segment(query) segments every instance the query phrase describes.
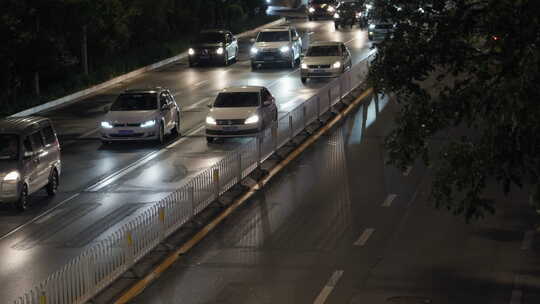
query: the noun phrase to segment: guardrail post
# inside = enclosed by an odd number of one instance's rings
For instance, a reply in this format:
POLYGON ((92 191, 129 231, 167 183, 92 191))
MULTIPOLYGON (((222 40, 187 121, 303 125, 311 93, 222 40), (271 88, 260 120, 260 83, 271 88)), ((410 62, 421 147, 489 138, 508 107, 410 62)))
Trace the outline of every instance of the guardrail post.
POLYGON ((86 263, 85 267, 86 277, 86 283, 85 290, 86 288, 86 293, 93 293, 93 289, 94 289, 96 285, 95 282, 95 271, 94 267, 95 263, 93 253, 93 249, 86 257, 86 263))
POLYGON ((47 298, 45 292, 46 291, 40 291, 39 300, 39 304, 47 304, 47 298))
POLYGON ((220 190, 220 181, 219 168, 215 168, 213 171, 213 180, 215 188, 215 198, 217 199, 219 198, 220 190))
POLYGON ((290 112, 289 114, 289 132, 290 130, 289 140, 292 140, 294 137, 293 122, 293 118, 290 112))
POLYGON ((164 240, 165 232, 166 228, 165 217, 166 216, 165 212, 165 208, 164 206, 160 206, 159 208, 158 206, 158 215, 160 226, 160 240, 164 240))
POLYGON ((128 255, 127 257, 129 262, 132 263, 134 262, 134 243, 133 234, 131 230, 127 230, 126 232, 126 236, 127 254, 128 255))
POLYGON ((237 155, 237 181, 239 184, 242 180, 242 157, 241 152, 238 152, 237 155))
POLYGON ((194 192, 194 188, 193 186, 188 188, 188 199, 191 205, 191 217, 192 219, 195 215, 195 207, 196 209, 195 202, 194 192))

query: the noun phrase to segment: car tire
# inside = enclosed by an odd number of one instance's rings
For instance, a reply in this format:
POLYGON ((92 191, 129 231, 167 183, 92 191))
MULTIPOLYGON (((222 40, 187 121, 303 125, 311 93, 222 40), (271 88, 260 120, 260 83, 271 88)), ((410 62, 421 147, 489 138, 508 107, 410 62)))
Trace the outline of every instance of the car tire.
POLYGON ((49 178, 49 182, 46 187, 46 191, 49 197, 50 196, 55 196, 57 192, 59 184, 59 178, 58 173, 56 169, 53 169, 51 173, 49 178))
POLYGON ((238 62, 239 50, 239 49, 237 46, 235 53, 234 62, 238 62))
POLYGON ((21 193, 19 199, 15 204, 16 209, 21 212, 26 211, 28 208, 28 188, 26 184, 23 184, 23 189, 22 187, 21 193))
POLYGON ((335 30, 339 30, 339 26, 336 22, 335 25, 335 30))
POLYGON ((213 143, 214 141, 214 137, 210 137, 208 136, 206 137, 207 143, 213 143))
POLYGON ((194 65, 193 61, 190 59, 188 61, 188 65, 189 67, 193 67, 194 65))
POLYGON ((313 21, 313 17, 309 16, 308 17, 308 21, 313 21))
POLYGON ((229 64, 229 56, 228 52, 224 52, 224 59, 223 64, 224 66, 228 66, 229 64))
POLYGON ((257 64, 253 63, 251 63, 251 67, 252 71, 254 71, 258 70, 258 68, 257 64))
POLYGON ((369 41, 373 41, 373 36, 372 35, 368 35, 368 39, 369 41))
POLYGON ((165 134, 164 127, 162 123, 160 123, 159 134, 158 133, 157 143, 160 145, 164 143, 165 139, 165 134))
POLYGON ((301 77, 301 81, 304 85, 307 81, 307 77, 301 77))
POLYGON ((293 57, 295 57, 293 53, 292 58, 290 64, 290 68, 293 69, 296 67, 296 59, 293 57))
POLYGON ((181 132, 180 131, 180 112, 177 112, 177 115, 174 128, 172 130, 172 134, 175 136, 179 136, 181 132))

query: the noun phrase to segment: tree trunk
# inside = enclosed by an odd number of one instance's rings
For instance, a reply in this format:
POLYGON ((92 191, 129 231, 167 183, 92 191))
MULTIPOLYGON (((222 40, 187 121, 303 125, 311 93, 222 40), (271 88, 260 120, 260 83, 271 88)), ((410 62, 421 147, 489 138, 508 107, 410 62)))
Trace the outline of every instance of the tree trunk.
POLYGON ((40 97, 40 78, 39 71, 35 71, 37 72, 34 72, 34 90, 35 96, 40 97))
POLYGON ((88 56, 87 37, 87 27, 85 24, 82 29, 81 58, 81 62, 84 75, 88 75, 89 74, 88 61, 88 56))

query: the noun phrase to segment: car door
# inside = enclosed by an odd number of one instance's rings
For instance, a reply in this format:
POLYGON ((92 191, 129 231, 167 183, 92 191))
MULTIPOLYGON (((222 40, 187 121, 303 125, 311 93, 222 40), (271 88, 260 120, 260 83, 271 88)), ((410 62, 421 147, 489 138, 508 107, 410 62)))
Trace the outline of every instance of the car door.
POLYGON ((261 94, 263 117, 265 124, 265 125, 269 125, 272 123, 275 113, 276 107, 273 96, 270 93, 266 88, 263 88, 261 94), (265 105, 266 101, 267 102, 271 103, 269 105, 265 105))
POLYGON ((35 163, 37 168, 34 177, 34 181, 31 192, 36 191, 43 187, 48 183, 49 175, 49 169, 47 161, 48 156, 45 147, 44 141, 40 130, 37 130, 29 136, 32 143, 34 157, 38 160, 35 163))
POLYGON ((164 126, 165 130, 167 130, 171 129, 172 119, 173 118, 171 114, 171 107, 168 100, 166 92, 161 92, 159 96, 160 114, 164 121, 164 126))
POLYGON ((351 58, 350 53, 346 46, 343 44, 341 44, 343 60, 343 62, 345 69, 346 70, 351 68, 351 58))
POLYGON ((292 31, 293 35, 294 43, 295 41, 296 54, 298 54, 298 57, 302 52, 302 41, 300 36, 296 30, 297 29, 293 29, 292 31))
POLYGON ((55 133, 50 123, 47 122, 42 125, 41 134, 42 132, 42 137, 44 141, 44 156, 40 160, 40 162, 44 163, 48 171, 48 177, 52 169, 57 163, 60 159, 60 152, 55 133))
POLYGON ((23 140, 23 172, 22 177, 26 182, 28 186, 28 192, 33 193, 37 187, 37 181, 39 169, 39 158, 38 154, 34 152, 34 150, 30 136, 26 136, 23 140))
POLYGON ((227 52, 229 59, 231 59, 235 56, 236 48, 234 38, 232 34, 228 32, 227 34, 226 32, 226 38, 227 52))
POLYGON ((171 92, 166 92, 169 103, 171 116, 171 125, 174 126, 177 120, 177 118, 179 122, 179 117, 176 117, 179 115, 180 111, 180 110, 177 106, 176 102, 174 98, 170 93, 171 92))

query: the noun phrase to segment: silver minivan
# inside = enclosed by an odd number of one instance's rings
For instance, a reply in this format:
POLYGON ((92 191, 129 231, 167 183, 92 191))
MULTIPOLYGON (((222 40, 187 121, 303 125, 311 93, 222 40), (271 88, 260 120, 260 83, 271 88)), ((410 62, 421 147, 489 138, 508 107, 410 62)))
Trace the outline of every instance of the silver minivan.
POLYGON ((42 117, 9 117, 0 120, 0 204, 14 204, 18 210, 25 211, 28 207, 28 196, 44 188, 49 196, 55 195, 59 185, 59 179, 61 172, 60 146, 56 133, 50 120, 42 117))

